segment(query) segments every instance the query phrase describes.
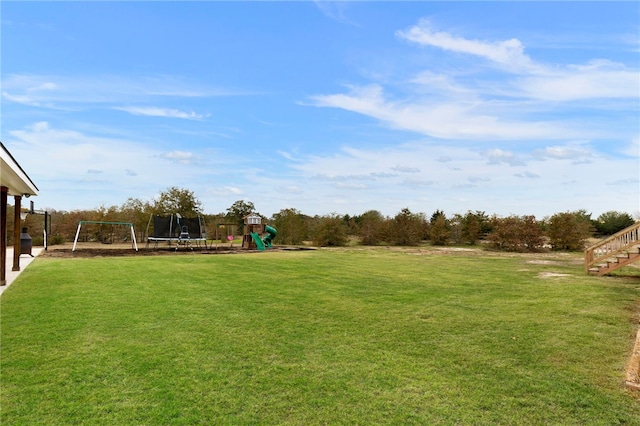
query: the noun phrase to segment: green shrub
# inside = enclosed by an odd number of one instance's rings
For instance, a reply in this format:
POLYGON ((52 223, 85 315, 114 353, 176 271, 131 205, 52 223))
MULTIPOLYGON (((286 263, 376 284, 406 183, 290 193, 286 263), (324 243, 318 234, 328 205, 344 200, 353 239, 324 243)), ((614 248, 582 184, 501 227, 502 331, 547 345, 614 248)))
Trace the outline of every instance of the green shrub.
POLYGON ((312 239, 315 245, 320 247, 333 246, 345 246, 348 241, 348 236, 347 227, 342 218, 335 214, 328 216, 320 217, 315 221, 312 233, 312 239))
POLYGON ((583 250, 586 242, 589 238, 593 236, 594 229, 590 217, 584 210, 577 210, 579 211, 554 214, 548 221, 547 226, 547 235, 550 241, 550 244, 554 250, 559 250, 576 251, 583 250))

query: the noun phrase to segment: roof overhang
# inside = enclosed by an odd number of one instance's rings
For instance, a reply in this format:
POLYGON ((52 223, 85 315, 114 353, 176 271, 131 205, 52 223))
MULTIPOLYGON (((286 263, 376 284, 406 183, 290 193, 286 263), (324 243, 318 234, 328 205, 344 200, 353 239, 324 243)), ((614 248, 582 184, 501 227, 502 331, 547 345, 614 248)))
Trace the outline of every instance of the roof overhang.
POLYGON ((0 141, 0 186, 8 187, 8 194, 16 196, 37 196, 39 190, 30 178, 0 141))

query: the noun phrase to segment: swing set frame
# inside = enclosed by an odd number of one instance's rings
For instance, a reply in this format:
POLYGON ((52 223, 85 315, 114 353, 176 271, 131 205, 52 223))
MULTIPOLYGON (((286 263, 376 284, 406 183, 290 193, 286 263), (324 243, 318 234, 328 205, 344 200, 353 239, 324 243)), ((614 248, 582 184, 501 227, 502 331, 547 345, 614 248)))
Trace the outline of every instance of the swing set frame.
POLYGON ((133 223, 125 222, 119 222, 97 221, 79 221, 79 222, 73 245, 72 252, 75 252, 77 243, 80 233, 82 225, 85 224, 115 225, 129 226, 130 228, 132 240, 132 248, 138 251, 138 248, 135 235, 134 227, 133 223))

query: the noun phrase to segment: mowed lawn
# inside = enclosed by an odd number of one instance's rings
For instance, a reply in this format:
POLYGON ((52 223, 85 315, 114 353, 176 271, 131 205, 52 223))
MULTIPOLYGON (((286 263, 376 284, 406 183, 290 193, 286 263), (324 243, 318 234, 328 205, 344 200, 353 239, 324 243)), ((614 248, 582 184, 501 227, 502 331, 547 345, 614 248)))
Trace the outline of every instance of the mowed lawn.
POLYGON ((486 252, 372 249, 353 248, 341 250, 289 251, 227 255, 193 255, 75 259, 37 258, 1 297, 1 369, 0 424, 5 425, 41 425, 348 424, 492 425, 497 424, 640 424, 640 398, 624 387, 625 371, 637 328, 640 294, 639 279, 584 276, 579 255, 510 255, 486 252))

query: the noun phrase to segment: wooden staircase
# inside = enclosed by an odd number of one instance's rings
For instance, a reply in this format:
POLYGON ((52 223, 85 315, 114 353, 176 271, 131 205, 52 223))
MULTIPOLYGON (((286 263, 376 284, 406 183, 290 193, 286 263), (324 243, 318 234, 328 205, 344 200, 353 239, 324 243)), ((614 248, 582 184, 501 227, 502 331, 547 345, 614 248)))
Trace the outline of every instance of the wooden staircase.
POLYGON ((585 259, 585 273, 601 276, 608 274, 617 269, 635 262, 640 261, 640 222, 606 238, 586 249, 584 253, 585 259))

